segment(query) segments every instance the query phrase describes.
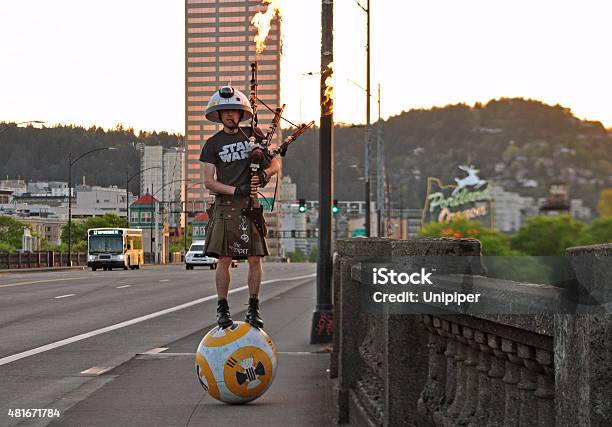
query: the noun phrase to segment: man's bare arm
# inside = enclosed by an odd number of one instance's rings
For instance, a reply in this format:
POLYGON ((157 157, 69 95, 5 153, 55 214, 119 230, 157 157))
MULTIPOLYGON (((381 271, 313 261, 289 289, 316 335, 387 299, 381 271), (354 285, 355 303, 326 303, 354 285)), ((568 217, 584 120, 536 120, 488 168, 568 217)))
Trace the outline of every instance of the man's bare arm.
POLYGON ((211 163, 204 162, 204 183, 205 187, 211 191, 219 194, 232 195, 234 194, 235 188, 234 186, 227 185, 220 182, 215 179, 215 165, 211 163))
POLYGON ((277 174, 280 169, 280 162, 275 158, 273 159, 272 159, 269 166, 265 171, 267 176, 270 177, 276 174, 277 174))

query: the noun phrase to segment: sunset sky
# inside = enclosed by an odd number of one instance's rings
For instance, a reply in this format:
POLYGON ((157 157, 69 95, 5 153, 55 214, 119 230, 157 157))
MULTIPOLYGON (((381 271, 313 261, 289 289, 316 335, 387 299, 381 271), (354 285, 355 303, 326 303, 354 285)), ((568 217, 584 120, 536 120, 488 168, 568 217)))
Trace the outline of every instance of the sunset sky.
MULTIPOLYGON (((381 110, 384 118, 412 108, 425 108, 460 102, 484 102, 492 98, 521 96, 570 107, 578 117, 601 121, 612 128, 612 60, 610 55, 612 2, 605 0, 512 0, 438 0, 420 1, 372 0, 372 89, 375 96, 378 81, 382 88, 381 110)), ((120 122, 136 129, 184 132, 184 0, 116 0, 94 1, 72 0, 23 0, 1 3, 0 18, 0 121, 44 120, 48 123, 95 125, 109 128, 120 122)), ((305 121, 319 118, 318 76, 305 75, 320 68, 320 0, 283 0, 283 29, 282 98, 287 105, 286 116, 293 120, 305 121)), ((353 0, 335 0, 336 122, 359 123, 365 122, 365 94, 357 85, 365 86, 365 14, 353 0)), ((372 102, 372 121, 376 120, 377 106, 372 102)))

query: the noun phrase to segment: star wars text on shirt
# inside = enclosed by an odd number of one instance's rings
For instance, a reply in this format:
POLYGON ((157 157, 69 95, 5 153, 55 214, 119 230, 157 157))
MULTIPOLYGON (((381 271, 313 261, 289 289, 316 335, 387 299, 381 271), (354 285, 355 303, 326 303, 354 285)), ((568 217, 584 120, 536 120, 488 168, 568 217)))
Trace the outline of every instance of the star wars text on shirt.
POLYGON ((242 141, 228 144, 222 146, 222 150, 218 152, 219 157, 222 161, 226 163, 231 162, 237 160, 242 160, 248 158, 249 148, 249 141, 242 141))

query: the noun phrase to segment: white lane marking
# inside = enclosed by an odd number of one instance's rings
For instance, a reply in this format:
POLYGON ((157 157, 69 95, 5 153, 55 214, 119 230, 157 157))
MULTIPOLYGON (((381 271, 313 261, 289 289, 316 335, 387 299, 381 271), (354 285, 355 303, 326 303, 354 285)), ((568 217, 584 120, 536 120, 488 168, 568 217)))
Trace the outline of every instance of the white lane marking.
MULTIPOLYGON (((215 294, 166 309, 106 327, 78 335, 48 344, 29 350, 9 356, 0 359, 0 366, 31 356, 92 337, 158 317, 173 312, 177 311, 211 300, 216 299, 217 295, 215 294)), ((316 274, 306 275, 280 279, 274 279, 266 281, 262 281, 262 285, 282 281, 291 281, 314 277, 316 274)), ((244 286, 230 290, 229 294, 239 292, 248 288, 248 286, 244 286)))
POLYGON ((158 354, 163 352, 169 349, 167 348, 153 348, 141 354, 158 354))
POLYGON ((66 294, 68 295, 63 295, 54 297, 54 299, 60 299, 74 296, 77 294, 66 294))
POLYGON ((162 282, 167 282, 170 280, 168 279, 162 279, 158 281, 162 282))
POLYGON ((126 287, 130 287, 133 285, 125 285, 116 287, 117 289, 128 288, 126 287))
POLYGON ((92 376, 97 376, 103 374, 113 368, 109 367, 93 367, 88 369, 81 372, 80 373, 81 375, 92 376))
POLYGON ((78 277, 74 278, 68 278, 52 279, 42 280, 23 282, 19 282, 1 285, 0 284, 0 288, 4 288, 18 286, 33 284, 62 281, 75 280, 84 279, 90 277, 78 277))

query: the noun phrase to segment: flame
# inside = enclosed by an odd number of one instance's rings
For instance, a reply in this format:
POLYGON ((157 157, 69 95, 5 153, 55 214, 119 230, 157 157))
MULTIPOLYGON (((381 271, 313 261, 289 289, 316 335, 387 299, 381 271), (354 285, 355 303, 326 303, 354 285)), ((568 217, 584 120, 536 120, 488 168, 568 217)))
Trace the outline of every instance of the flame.
POLYGON ((271 22, 273 18, 280 15, 280 0, 263 0, 263 4, 267 5, 265 12, 258 12, 251 20, 251 24, 253 24, 257 30, 257 33, 255 37, 256 49, 256 54, 261 54, 266 46, 265 41, 271 28, 271 22))
POLYGON ((324 85, 325 85, 323 106, 325 107, 325 115, 331 115, 333 112, 333 88, 335 84, 334 69, 334 65, 331 61, 323 72, 323 75, 327 75, 324 81, 324 85))

